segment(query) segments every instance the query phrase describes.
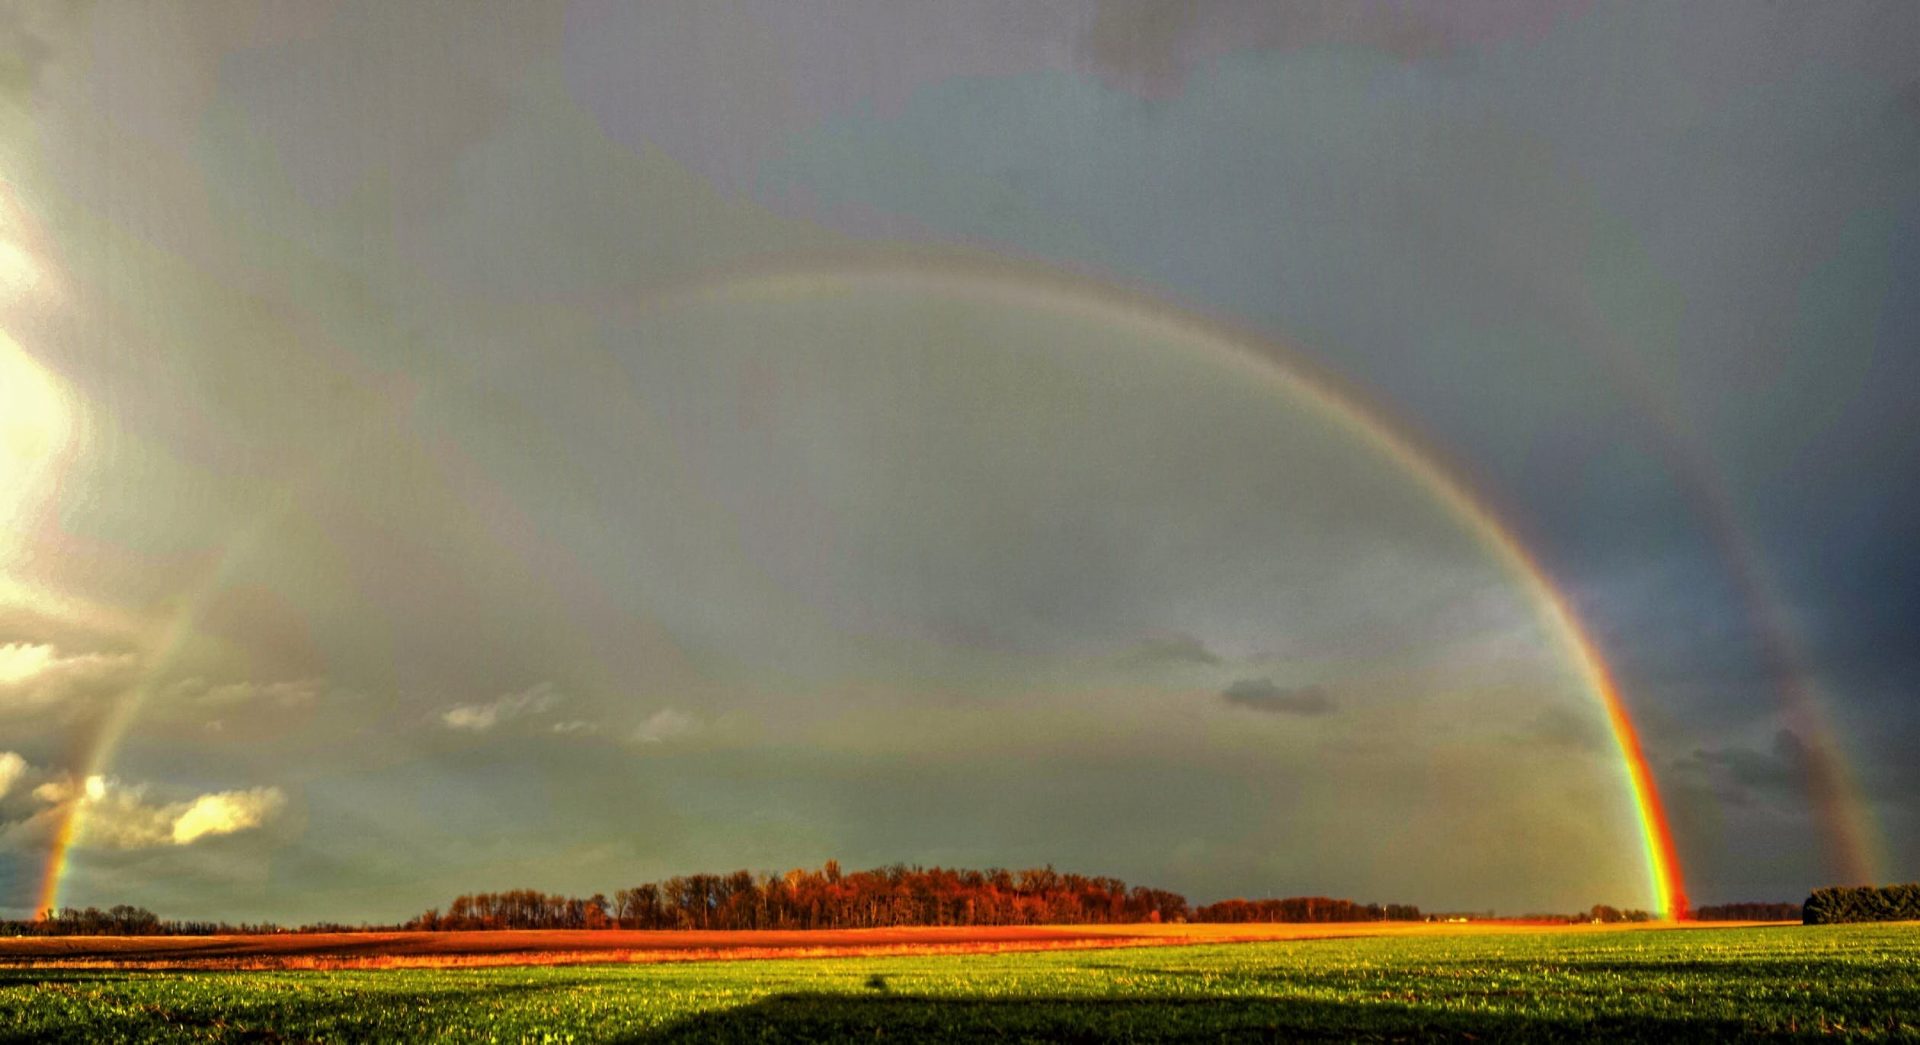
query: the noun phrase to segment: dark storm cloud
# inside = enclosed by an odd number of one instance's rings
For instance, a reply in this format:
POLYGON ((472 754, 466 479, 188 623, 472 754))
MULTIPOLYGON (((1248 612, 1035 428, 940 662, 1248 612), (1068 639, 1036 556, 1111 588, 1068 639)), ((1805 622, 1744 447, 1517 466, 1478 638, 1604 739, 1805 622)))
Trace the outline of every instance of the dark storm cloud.
POLYGON ((1229 704, 1267 713, 1310 717, 1328 714, 1335 709, 1334 701, 1325 688, 1317 686, 1281 687, 1267 678, 1249 678, 1235 681, 1220 692, 1221 697, 1229 704))
POLYGON ((1508 5, 1112 5, 1096 8, 1074 51, 1101 89, 1048 73, 962 83, 932 81, 884 112, 836 115, 757 169, 765 202, 858 232, 919 239, 957 237, 1126 276, 1306 342, 1319 356, 1467 464, 1592 624, 1656 755, 1666 761, 1775 728, 1785 694, 1811 679, 1830 705, 1843 752, 1871 777, 1899 758, 1884 723, 1913 723, 1920 571, 1910 536, 1920 524, 1920 417, 1907 402, 1920 374, 1920 298, 1899 291, 1920 279, 1920 132, 1911 114, 1920 7, 1896 3, 1807 12, 1746 6, 1524 5, 1521 25, 1508 5), (1212 126, 1236 127, 1232 148, 1205 141, 1212 126))
MULTIPOLYGON (((1183 92, 1150 109, 1044 78, 927 87, 883 119, 841 119, 760 171, 771 204, 818 199, 806 212, 833 221, 836 208, 903 215, 887 232, 924 238, 926 226, 1128 273, 1296 335, 1441 437, 1475 466, 1574 588, 1603 600, 1618 576, 1659 569, 1665 621, 1596 608, 1632 675, 1629 691, 1661 704, 1660 675, 1712 658, 1750 658, 1757 643, 1732 574, 1753 568, 1729 552, 1712 516, 1727 509, 1785 579, 1813 627, 1855 618, 1890 633, 1913 622, 1914 564, 1896 538, 1911 530, 1920 433, 1896 390, 1913 387, 1915 306, 1891 288, 1911 284, 1917 222, 1913 176, 1920 147, 1912 122, 1829 118, 1832 114, 1895 111, 1910 87, 1902 57, 1920 30, 1910 5, 1868 7, 1815 24, 1779 11, 1722 20, 1675 9, 1565 6, 1513 34, 1527 45, 1477 49, 1512 28, 1511 8, 1181 7, 1114 4, 1095 15, 1087 45, 1122 77, 1180 75, 1183 92), (1183 169, 1188 134, 1243 111, 1245 135, 1200 178, 1183 169), (906 155, 925 180, 881 176, 906 155), (1374 49, 1341 53, 1288 47, 1314 42, 1374 49), (1837 561, 1883 583, 1849 584, 1837 561), (1445 68, 1413 60, 1455 50, 1445 68)), ((1698 705, 1698 720, 1754 722, 1770 712, 1738 679, 1698 705)))
POLYGON ((1790 806, 1805 799, 1807 779, 1807 751, 1804 743, 1796 733, 1784 729, 1777 732, 1769 749, 1763 750, 1742 746, 1701 747, 1672 767, 1676 773, 1699 781, 1710 787, 1722 801, 1739 805, 1749 805, 1763 801, 1790 806))

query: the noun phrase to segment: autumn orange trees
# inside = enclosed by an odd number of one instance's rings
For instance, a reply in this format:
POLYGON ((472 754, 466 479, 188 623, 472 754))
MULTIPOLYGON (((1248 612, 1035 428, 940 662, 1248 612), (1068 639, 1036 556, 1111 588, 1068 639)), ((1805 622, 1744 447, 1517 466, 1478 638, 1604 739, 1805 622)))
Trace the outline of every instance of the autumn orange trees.
POLYGON ((1358 903, 1321 897, 1226 901, 1193 910, 1179 893, 1128 884, 1116 878, 1061 872, 1051 868, 972 870, 899 865, 846 873, 831 860, 819 869, 757 875, 746 871, 678 876, 615 891, 611 902, 598 894, 586 900, 525 890, 462 895, 443 913, 435 909, 408 924, 412 928, 435 930, 581 928, 728 930, 739 929, 835 929, 916 926, 997 926, 1202 921, 1341 922, 1420 919, 1418 907, 1358 903))
POLYGON ((1143 887, 1130 888, 1119 879, 1058 872, 1051 867, 1013 871, 907 867, 899 865, 846 874, 832 860, 818 870, 793 870, 782 875, 692 874, 618 890, 610 904, 599 894, 585 901, 526 889, 459 896, 443 914, 436 909, 409 923, 414 928, 441 930, 513 928, 754 929, 799 929, 1109 923, 1180 920, 1187 914, 1187 900, 1175 893, 1143 887))

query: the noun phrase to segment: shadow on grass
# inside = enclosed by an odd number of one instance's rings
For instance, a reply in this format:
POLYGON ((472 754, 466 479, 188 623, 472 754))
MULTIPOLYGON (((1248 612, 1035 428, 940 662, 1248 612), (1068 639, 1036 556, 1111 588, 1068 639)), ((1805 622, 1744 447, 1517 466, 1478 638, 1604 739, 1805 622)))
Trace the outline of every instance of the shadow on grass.
POLYGON ((879 993, 866 996, 820 993, 776 994, 758 1003, 684 1018, 650 1033, 621 1039, 630 1042, 836 1042, 854 1040, 961 1042, 997 1041, 1092 1042, 1133 1041, 1249 1042, 1318 1040, 1361 1041, 1457 1040, 1462 1041, 1706 1041, 1756 1037, 1756 1029, 1731 1021, 1523 1016, 1496 1012, 1457 1013, 1400 1004, 1263 999, 1176 998, 1156 999, 1057 997, 1006 999, 936 997, 879 993))

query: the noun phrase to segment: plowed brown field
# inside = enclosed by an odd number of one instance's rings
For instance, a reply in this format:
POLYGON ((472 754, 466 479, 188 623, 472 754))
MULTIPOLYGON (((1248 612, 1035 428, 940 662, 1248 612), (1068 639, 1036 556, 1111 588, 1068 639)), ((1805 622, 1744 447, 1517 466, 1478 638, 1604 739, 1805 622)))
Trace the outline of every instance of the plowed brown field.
MULTIPOLYGON (((1502 922, 1461 924, 1415 923, 942 927, 800 931, 558 931, 300 933, 194 937, 31 937, 0 939, 0 965, 233 969, 290 968, 355 968, 717 960, 751 958, 967 953, 1312 939, 1361 936, 1568 931, 1569 926, 1502 922)), ((1576 926, 1572 929, 1598 932, 1677 927, 1673 922, 1647 925, 1576 926)), ((1746 923, 1710 923, 1721 928, 1746 923)))

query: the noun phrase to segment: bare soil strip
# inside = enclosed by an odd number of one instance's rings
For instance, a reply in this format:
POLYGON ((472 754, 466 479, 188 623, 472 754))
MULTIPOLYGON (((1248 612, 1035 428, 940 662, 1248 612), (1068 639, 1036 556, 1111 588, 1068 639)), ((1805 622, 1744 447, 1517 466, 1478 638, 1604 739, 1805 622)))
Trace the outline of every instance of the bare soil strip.
POLYGON ((1506 922, 1467 923, 1219 924, 1081 926, 933 927, 799 931, 546 931, 318 933, 191 937, 27 937, 0 939, 0 966, 75 968, 230 969, 324 969, 434 967, 686 961, 973 953, 1317 939, 1389 935, 1439 935, 1561 931, 1604 932, 1753 925, 1765 923, 1653 923, 1592 926, 1506 922))

